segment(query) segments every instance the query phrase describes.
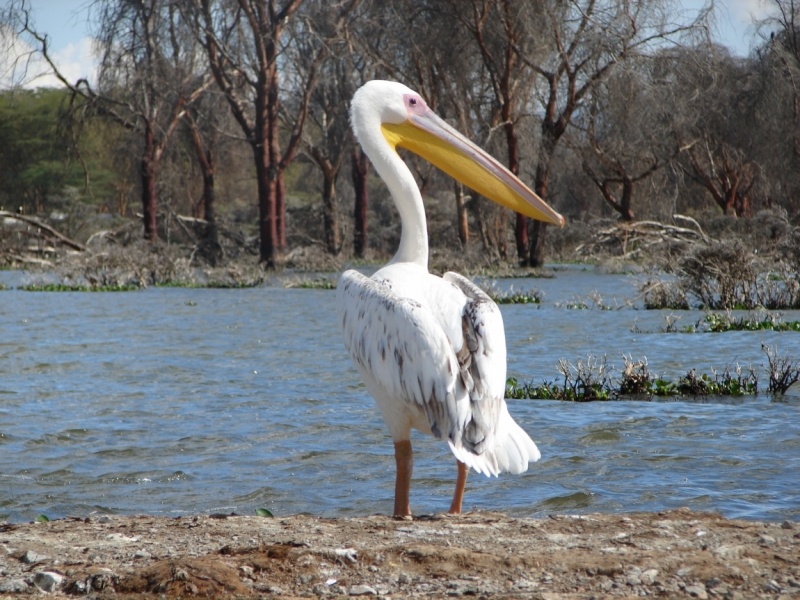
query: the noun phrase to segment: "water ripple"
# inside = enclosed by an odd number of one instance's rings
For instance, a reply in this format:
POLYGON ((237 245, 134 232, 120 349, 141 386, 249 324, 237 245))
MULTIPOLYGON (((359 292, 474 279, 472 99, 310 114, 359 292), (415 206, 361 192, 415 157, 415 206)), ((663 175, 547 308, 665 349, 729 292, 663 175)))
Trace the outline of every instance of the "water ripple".
MULTIPOLYGON (((68 294, 3 291, 0 319, 0 519, 23 522, 42 512, 51 517, 105 513, 181 514, 204 511, 249 513, 263 505, 276 514, 361 515, 390 510, 394 483, 393 448, 381 418, 343 350, 338 332, 333 295, 328 291, 260 288, 248 290, 151 289, 127 294, 68 294)), ((682 506, 718 511, 729 516, 768 519, 797 518, 800 514, 800 401, 791 395, 781 403, 763 397, 708 403, 676 401, 572 404, 556 402, 511 401, 510 412, 538 443, 544 458, 520 476, 470 477, 464 506, 503 510, 519 517, 559 512, 657 510, 682 506)), ((570 311, 553 305, 597 288, 608 302, 630 288, 623 278, 562 271, 557 278, 515 285, 543 289, 546 302, 540 307, 504 306, 511 376, 556 378, 555 365, 560 357, 574 360, 591 351, 619 364, 622 352, 647 357, 652 370, 675 379, 692 367, 721 368, 731 361, 761 363, 761 340, 798 354, 797 334, 768 332, 709 335, 633 334, 632 325, 657 332, 664 315, 650 311, 570 311)), ((455 476, 454 459, 444 444, 416 435, 412 508, 419 514, 447 509, 455 476)))

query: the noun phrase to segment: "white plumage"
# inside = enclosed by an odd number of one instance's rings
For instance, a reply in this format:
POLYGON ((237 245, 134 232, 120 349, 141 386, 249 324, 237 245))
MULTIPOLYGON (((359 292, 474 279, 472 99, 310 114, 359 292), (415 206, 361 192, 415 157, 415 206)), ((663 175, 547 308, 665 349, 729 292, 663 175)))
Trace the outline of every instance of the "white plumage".
POLYGON ((450 512, 460 512, 467 466, 488 476, 506 471, 520 473, 541 456, 534 442, 510 417, 504 398, 506 375, 506 351, 502 317, 496 304, 478 287, 457 273, 447 273, 441 278, 428 273, 427 229, 421 195, 408 168, 395 151, 395 145, 406 146, 491 198, 518 210, 527 208, 529 215, 563 225, 561 218, 497 162, 434 115, 417 94, 399 83, 372 81, 354 95, 351 118, 355 135, 392 193, 402 220, 401 246, 392 261, 369 278, 353 270, 343 273, 338 284, 337 301, 345 346, 367 388, 376 401, 395 444, 398 473, 395 500, 395 515, 410 515, 408 493, 411 471, 410 429, 414 428, 447 441, 459 464, 459 478, 450 512), (464 166, 470 170, 461 177, 464 166))

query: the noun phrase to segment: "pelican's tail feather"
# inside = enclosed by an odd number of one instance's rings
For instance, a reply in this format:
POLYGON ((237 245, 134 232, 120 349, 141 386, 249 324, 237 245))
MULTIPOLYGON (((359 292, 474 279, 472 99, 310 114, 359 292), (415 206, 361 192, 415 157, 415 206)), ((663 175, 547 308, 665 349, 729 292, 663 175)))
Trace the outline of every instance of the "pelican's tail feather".
POLYGON ((457 459, 466 464, 472 469, 488 476, 497 475, 502 472, 521 473, 527 470, 529 462, 538 461, 541 455, 536 445, 524 430, 513 420, 508 411, 503 401, 495 434, 493 447, 479 454, 475 454, 461 444, 455 444, 449 440, 450 448, 457 459))

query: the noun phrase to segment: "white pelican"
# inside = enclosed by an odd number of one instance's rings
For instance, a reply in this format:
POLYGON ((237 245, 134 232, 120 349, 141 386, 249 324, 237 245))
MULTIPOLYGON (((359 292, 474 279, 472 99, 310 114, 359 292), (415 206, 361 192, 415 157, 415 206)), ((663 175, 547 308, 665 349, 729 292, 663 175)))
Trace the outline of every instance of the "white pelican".
POLYGON ((394 442, 397 471, 393 515, 410 518, 409 490, 413 464, 410 436, 411 428, 446 439, 457 460, 457 482, 449 513, 460 513, 469 467, 488 476, 506 471, 520 473, 541 456, 537 446, 510 416, 504 399, 506 376, 506 349, 502 317, 496 304, 479 288, 461 275, 449 272, 441 278, 428 273, 428 238, 422 196, 410 171, 395 150, 399 146, 416 153, 477 192, 522 214, 562 226, 565 221, 502 165, 431 112, 422 97, 400 83, 372 80, 356 91, 351 104, 351 123, 356 137, 392 195, 401 218, 402 229, 399 248, 393 259, 370 278, 350 269, 339 278, 337 301, 344 343, 370 394, 374 397, 394 442))

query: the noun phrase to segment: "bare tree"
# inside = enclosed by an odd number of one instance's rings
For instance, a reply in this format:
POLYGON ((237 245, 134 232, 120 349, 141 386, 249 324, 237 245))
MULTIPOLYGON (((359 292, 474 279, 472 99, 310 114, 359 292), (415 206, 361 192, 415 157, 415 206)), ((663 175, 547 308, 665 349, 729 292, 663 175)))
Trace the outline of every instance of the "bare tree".
MULTIPOLYGON (((521 17, 523 3, 512 2, 508 0, 472 0, 470 10, 463 10, 463 3, 457 9, 462 18, 465 28, 475 41, 487 75, 493 100, 493 113, 490 123, 492 128, 502 128, 505 134, 508 169, 516 175, 520 175, 520 158, 518 124, 528 106, 527 99, 531 96, 534 79, 531 72, 520 58, 520 54, 529 55, 532 31, 529 25, 521 17)), ((515 213, 515 237, 519 261, 523 266, 528 264, 528 219, 523 215, 515 213)))
MULTIPOLYGON (((320 3, 307 17, 311 23, 309 28, 316 34, 305 43, 299 44, 293 60, 304 70, 309 70, 316 44, 323 43, 328 49, 328 55, 319 68, 318 82, 310 98, 309 113, 310 127, 306 127, 304 139, 306 151, 322 173, 323 222, 326 248, 330 254, 338 255, 342 248, 342 229, 339 219, 339 205, 336 188, 337 181, 346 155, 351 153, 353 142, 349 121, 349 106, 351 97, 361 82, 360 72, 353 63, 358 60, 349 41, 345 25, 340 21, 336 6, 320 3)), ((361 231, 366 227, 366 210, 363 209, 361 231)), ((364 173, 364 187, 366 183, 366 173, 364 173)))
MULTIPOLYGON (((592 90, 609 76, 617 65, 635 56, 648 53, 682 34, 694 31, 699 24, 672 25, 666 17, 665 2, 658 0, 633 3, 622 0, 572 0, 568 2, 552 1, 529 4, 528 21, 541 23, 544 33, 539 44, 533 46, 529 54, 524 48, 517 49, 520 57, 539 77, 541 87, 537 98, 541 108, 541 139, 535 175, 535 192, 548 201, 552 162, 558 145, 578 110, 583 107, 592 90)), ((535 220, 530 233, 529 263, 533 266, 543 265, 546 224, 535 220)))
MULTIPOLYGON (((355 36, 362 53, 372 64, 372 69, 409 85, 424 96, 428 104, 444 118, 456 121, 459 129, 472 132, 475 112, 472 108, 477 104, 473 96, 479 76, 474 68, 474 50, 465 36, 461 15, 463 6, 456 2, 431 3, 417 0, 394 0, 375 5, 355 36), (414 31, 415 35, 408 37, 408 30, 414 31)), ((469 240, 469 228, 466 198, 462 185, 454 183, 456 210, 456 224, 460 242, 465 246, 469 240)), ((435 178, 435 169, 427 163, 421 163, 412 155, 407 158, 420 179, 423 192, 435 178)))
POLYGON ((93 87, 86 78, 71 83, 59 71, 52 60, 47 36, 28 29, 29 33, 39 42, 42 53, 60 81, 72 91, 74 99, 84 100, 73 105, 83 117, 95 114, 113 121, 136 134, 142 141, 139 170, 145 238, 152 241, 158 239, 157 222, 157 172, 163 153, 186 109, 211 82, 203 73, 203 65, 198 62, 192 37, 180 21, 177 5, 169 0, 115 0, 101 4, 96 28, 98 41, 102 51, 98 88, 93 87))
POLYGON ((625 221, 634 221, 634 192, 637 185, 650 178, 673 159, 679 152, 672 134, 672 112, 675 108, 663 101, 665 91, 662 84, 653 77, 649 66, 651 57, 645 57, 638 64, 631 59, 626 67, 617 71, 595 87, 575 126, 584 133, 581 165, 583 170, 595 185, 606 203, 625 221))
MULTIPOLYGON (((282 250, 285 246, 285 191, 284 173, 295 157, 301 142, 312 92, 316 84, 319 66, 327 54, 327 48, 323 43, 317 46, 300 82, 295 82, 293 93, 295 100, 291 115, 282 111, 281 61, 292 39, 288 35, 304 0, 287 0, 281 4, 276 0, 190 0, 192 22, 203 46, 215 80, 228 102, 235 118, 252 148, 257 178, 261 261, 269 268, 280 267, 282 250), (284 122, 289 132, 283 144, 281 137, 284 122)), ((359 0, 351 0, 338 8, 334 29, 339 28, 359 0)))
POLYGON ((709 131, 704 131, 700 140, 687 148, 688 166, 684 166, 684 170, 707 190, 724 214, 741 217, 752 213, 751 194, 760 174, 760 167, 741 150, 716 139, 709 131))

